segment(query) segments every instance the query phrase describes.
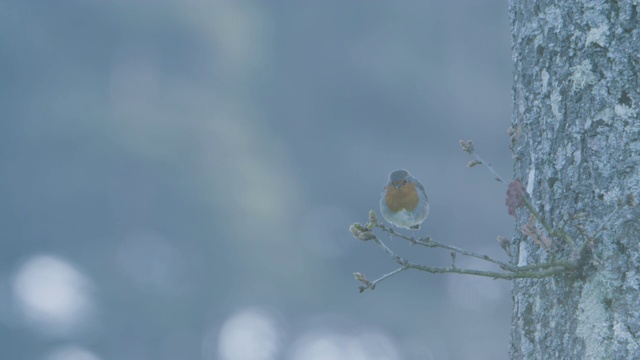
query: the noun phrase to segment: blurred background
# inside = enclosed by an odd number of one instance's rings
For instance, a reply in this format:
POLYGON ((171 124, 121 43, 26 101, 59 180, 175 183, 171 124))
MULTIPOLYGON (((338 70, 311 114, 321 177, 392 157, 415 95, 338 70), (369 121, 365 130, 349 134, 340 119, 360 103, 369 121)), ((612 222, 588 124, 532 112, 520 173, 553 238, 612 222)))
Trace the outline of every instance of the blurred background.
MULTIPOLYGON (((390 171, 404 167, 424 183, 432 211, 418 234, 507 260, 495 240, 497 235, 511 236, 514 225, 504 205, 505 189, 484 168, 466 168, 469 156, 459 149, 458 139, 473 139, 479 152, 507 178, 512 174, 507 132, 511 114, 511 68, 510 33, 506 1, 234 1, 37 1, 5 0, 0 2, 0 171, 0 358, 5 359, 96 360, 160 359, 285 360, 507 359, 511 308, 509 282, 475 277, 405 272, 360 295, 353 271, 374 279, 398 267, 375 244, 356 241, 347 230, 352 222, 366 222, 369 209, 378 210, 379 195, 390 171)), ((407 246, 401 239, 387 244, 410 260, 439 267, 450 263, 449 252, 407 246)), ((458 257, 457 265, 498 270, 482 263, 458 257)))

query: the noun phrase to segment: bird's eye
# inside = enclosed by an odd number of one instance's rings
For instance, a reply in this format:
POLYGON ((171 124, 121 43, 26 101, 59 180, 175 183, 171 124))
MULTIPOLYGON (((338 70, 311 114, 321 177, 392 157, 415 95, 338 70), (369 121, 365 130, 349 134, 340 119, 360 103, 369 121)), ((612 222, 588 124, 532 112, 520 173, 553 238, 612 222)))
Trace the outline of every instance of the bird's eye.
POLYGON ((405 180, 407 179, 403 180, 402 184, 404 185, 407 184, 407 180, 405 180))

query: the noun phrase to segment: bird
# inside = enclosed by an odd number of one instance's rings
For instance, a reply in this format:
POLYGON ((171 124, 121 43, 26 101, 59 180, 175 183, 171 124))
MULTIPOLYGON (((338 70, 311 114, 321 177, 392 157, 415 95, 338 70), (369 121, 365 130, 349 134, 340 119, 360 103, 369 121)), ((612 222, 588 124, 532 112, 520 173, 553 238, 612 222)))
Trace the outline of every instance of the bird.
POLYGON ((397 227, 415 230, 419 229, 421 223, 427 218, 429 211, 428 199, 424 187, 421 182, 410 174, 407 170, 400 169, 391 172, 388 177, 388 181, 382 192, 380 202, 380 208, 382 215, 386 221, 397 227))

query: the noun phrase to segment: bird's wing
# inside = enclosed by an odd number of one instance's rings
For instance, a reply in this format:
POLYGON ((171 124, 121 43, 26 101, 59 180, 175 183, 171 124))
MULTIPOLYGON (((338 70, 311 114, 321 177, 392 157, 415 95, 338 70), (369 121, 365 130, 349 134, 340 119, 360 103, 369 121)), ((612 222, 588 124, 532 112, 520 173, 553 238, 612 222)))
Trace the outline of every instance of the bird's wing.
POLYGON ((412 177, 412 179, 414 182, 416 187, 424 194, 426 200, 427 198, 426 192, 422 184, 416 179, 412 177))

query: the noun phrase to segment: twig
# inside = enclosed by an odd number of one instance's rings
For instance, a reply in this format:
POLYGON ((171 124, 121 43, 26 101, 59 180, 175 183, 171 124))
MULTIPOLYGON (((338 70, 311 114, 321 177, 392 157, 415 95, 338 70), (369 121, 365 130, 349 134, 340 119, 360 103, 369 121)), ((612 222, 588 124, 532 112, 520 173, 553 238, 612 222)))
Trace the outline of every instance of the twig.
POLYGON ((469 162, 468 166, 471 167, 481 164, 485 166, 495 177, 496 180, 508 186, 508 184, 499 174, 492 166, 491 164, 487 162, 483 159, 475 152, 475 148, 473 143, 471 140, 465 141, 460 139, 459 143, 463 149, 463 150, 476 158, 476 161, 469 162))
MULTIPOLYGON (((572 237, 563 231, 557 232, 548 224, 544 220, 537 210, 532 205, 527 198, 526 191, 524 196, 522 196, 522 200, 529 211, 533 214, 536 219, 546 230, 549 236, 554 237, 559 237, 565 240, 573 249, 577 248, 576 243, 572 237)), ((485 166, 495 177, 498 181, 508 186, 509 185, 492 166, 492 165, 481 158, 476 152, 472 141, 468 141, 466 142, 461 140, 460 143, 464 151, 475 157, 478 162, 473 165, 480 164, 485 166)))
POLYGON ((562 267, 566 269, 573 269, 575 266, 575 264, 569 261, 563 261, 553 260, 555 261, 550 261, 543 263, 535 264, 526 266, 522 266, 516 267, 516 272, 527 271, 542 269, 548 269, 556 267, 562 267))
MULTIPOLYGON (((368 230, 365 237, 367 241, 372 240, 390 257, 402 267, 388 273, 373 281, 367 280, 365 276, 359 273, 354 273, 356 279, 365 284, 359 287, 361 292, 369 289, 374 290, 377 284, 383 280, 402 272, 411 269, 423 271, 435 274, 451 273, 473 275, 498 279, 511 280, 521 278, 543 278, 563 273, 574 268, 573 263, 563 261, 557 262, 551 262, 523 267, 518 267, 501 262, 484 255, 477 254, 473 252, 453 246, 443 244, 429 240, 420 240, 397 233, 392 229, 380 224, 370 224, 363 226, 358 224, 353 226, 358 229, 370 229, 376 227, 385 231, 390 237, 394 235, 414 243, 429 247, 435 247, 450 250, 453 254, 457 253, 495 263, 503 268, 506 272, 487 271, 481 270, 462 268, 458 268, 453 262, 451 267, 431 267, 412 263, 401 257, 388 247, 379 237, 368 230)), ((357 238, 362 239, 361 234, 354 234, 357 238)))
POLYGON ((496 180, 506 185, 508 185, 508 184, 499 174, 492 166, 492 165, 484 160, 473 150, 472 149, 471 153, 476 159, 479 162, 483 165, 494 175, 496 180))
POLYGON ((386 226, 383 224, 378 224, 375 226, 390 234, 408 241, 411 243, 434 248, 442 248, 448 250, 467 256, 472 257, 491 262, 499 266, 504 270, 515 272, 529 271, 541 269, 548 269, 554 267, 572 268, 574 264, 569 261, 553 261, 525 266, 516 266, 494 259, 487 255, 475 253, 475 252, 454 246, 445 244, 432 240, 428 237, 424 239, 416 239, 397 232, 391 228, 386 226))
POLYGON ((480 254, 454 246, 445 244, 432 240, 428 237, 423 239, 416 239, 396 232, 383 224, 377 224, 377 227, 388 233, 408 241, 414 244, 432 248, 440 248, 459 253, 463 255, 480 259, 496 264, 506 270, 513 271, 517 269, 513 265, 494 259, 487 255, 480 254))
POLYGON ((375 290, 376 285, 380 282, 387 278, 391 277, 401 272, 408 270, 410 268, 403 266, 389 273, 388 273, 373 281, 367 281, 362 274, 356 273, 356 278, 364 284, 364 285, 360 287, 360 293, 368 289, 375 290))
POLYGON ((522 278, 543 278, 553 276, 561 273, 565 273, 568 269, 560 266, 539 271, 520 271, 509 273, 487 271, 449 267, 445 268, 431 267, 409 263, 406 264, 408 268, 424 271, 435 274, 446 273, 452 273, 473 275, 498 279, 510 280, 522 278))

